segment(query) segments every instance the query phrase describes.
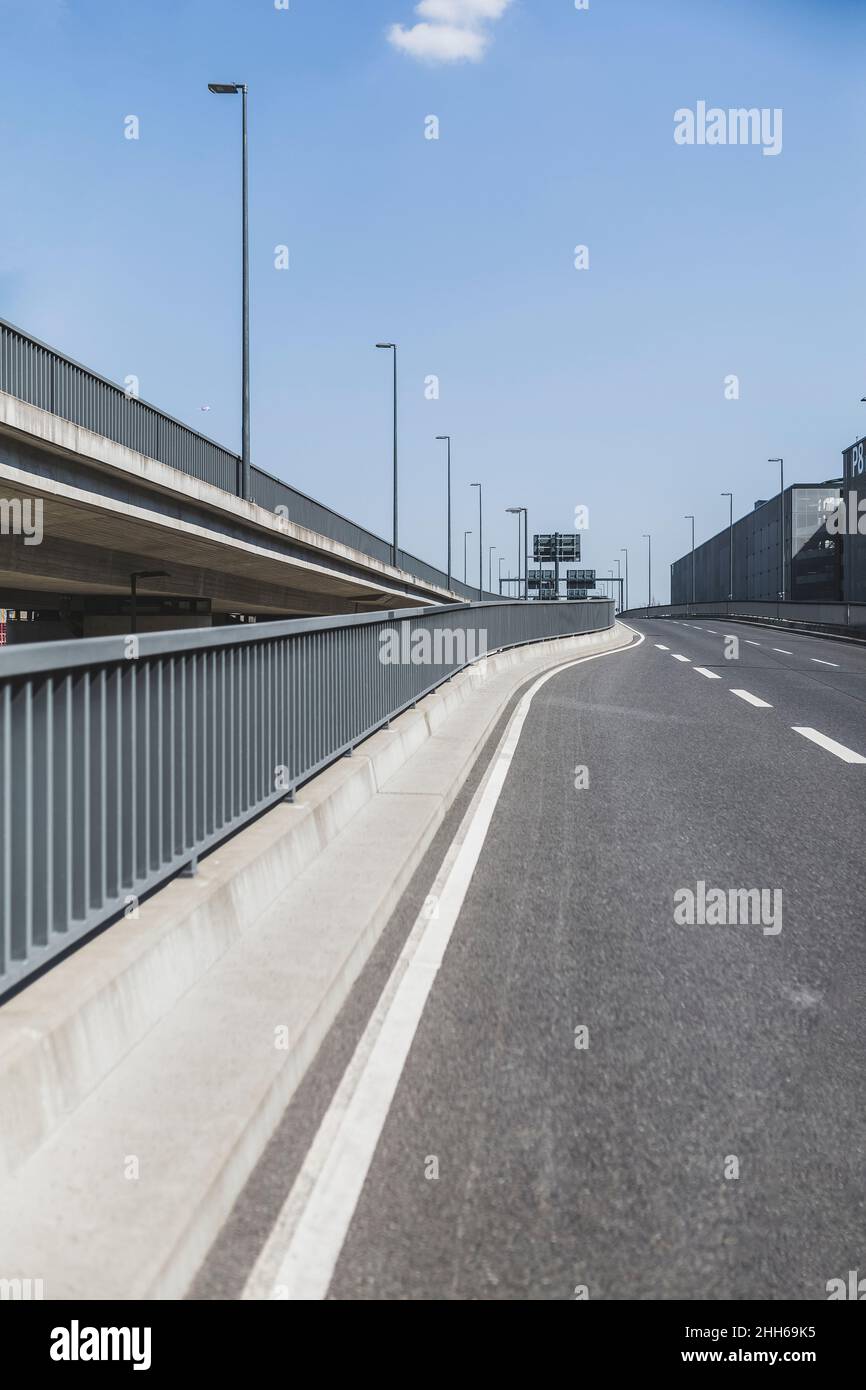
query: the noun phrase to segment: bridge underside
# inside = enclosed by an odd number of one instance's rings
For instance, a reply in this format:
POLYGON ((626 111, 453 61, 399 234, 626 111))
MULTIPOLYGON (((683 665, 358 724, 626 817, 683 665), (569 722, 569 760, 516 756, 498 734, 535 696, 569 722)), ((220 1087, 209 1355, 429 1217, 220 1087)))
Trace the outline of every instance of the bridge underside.
POLYGON ((108 634, 128 631, 132 614, 132 577, 137 574, 136 618, 139 631, 244 620, 372 611, 447 601, 454 596, 283 518, 10 397, 0 398, 0 496, 3 508, 0 541, 0 607, 42 614, 42 636, 108 634))

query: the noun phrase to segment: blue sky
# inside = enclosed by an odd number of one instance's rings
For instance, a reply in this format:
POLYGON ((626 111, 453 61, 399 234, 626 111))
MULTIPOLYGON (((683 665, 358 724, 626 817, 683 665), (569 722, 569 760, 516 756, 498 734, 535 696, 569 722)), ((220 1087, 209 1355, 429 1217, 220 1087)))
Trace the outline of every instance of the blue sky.
POLYGON ((389 41, 390 26, 443 28, 467 0, 427 0, 427 16, 414 14, 415 0, 292 0, 288 13, 260 0, 0 0, 4 217, 0 237, 0 314, 117 381, 137 374, 143 396, 232 447, 239 445, 239 103, 207 93, 209 79, 250 84, 253 460, 386 536, 390 525, 390 375, 378 339, 401 344, 401 543, 430 561, 444 563, 444 461, 435 434, 454 435, 456 571, 462 571, 462 529, 476 526, 475 480, 485 483, 486 538, 515 562, 516 527, 505 506, 528 504, 532 530, 569 529, 577 504, 590 507, 583 561, 606 574, 623 545, 631 551, 632 601, 646 598, 645 532, 653 533, 656 595, 667 597, 670 562, 688 546, 687 511, 696 513, 699 541, 722 527, 728 513, 720 491, 733 488, 738 514, 775 489, 769 456, 785 455, 788 480, 824 479, 839 472, 841 449, 866 430, 866 364, 862 347, 865 114, 859 53, 866 38, 866 5, 851 0, 595 0, 582 12, 569 0, 487 0, 491 17, 468 25, 476 60, 431 62, 389 41), (715 107, 782 108, 784 140, 777 158, 751 146, 677 146, 673 112, 702 100, 715 107), (289 245, 291 269, 274 270, 274 246, 289 245), (575 245, 589 246, 590 269, 574 270, 575 245), (124 117, 139 116, 140 140, 124 139, 124 117), (740 400, 725 400, 726 375, 740 377, 740 400), (424 140, 426 116, 439 117, 440 140, 424 140), (425 377, 440 377, 440 399, 425 400, 425 377))

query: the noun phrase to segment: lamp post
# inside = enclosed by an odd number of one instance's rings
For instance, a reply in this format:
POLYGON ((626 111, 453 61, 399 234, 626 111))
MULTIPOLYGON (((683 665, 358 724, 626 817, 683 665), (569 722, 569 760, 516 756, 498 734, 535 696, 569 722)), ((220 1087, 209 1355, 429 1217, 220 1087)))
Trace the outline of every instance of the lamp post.
POLYGON ((492 594, 492 558, 496 550, 495 546, 489 546, 488 565, 488 592, 492 594))
POLYGON ((467 584, 467 538, 473 534, 471 530, 466 530, 464 533, 464 584, 467 584))
POLYGON ((652 604, 652 568, 651 535, 647 533, 643 533, 643 538, 647 539, 648 543, 648 598, 647 603, 648 609, 652 604))
POLYGON ((479 602, 483 597, 483 529, 482 506, 482 483, 470 483, 473 488, 477 487, 478 491, 479 517, 479 577, 478 590, 479 602))
POLYGON ((242 430, 241 475, 238 488, 239 494, 244 500, 250 500, 250 397, 249 374, 249 261, 248 238, 248 190, 247 85, 243 83, 209 83, 208 90, 215 94, 240 94, 242 98, 242 430))
POLYGON ((498 561, 499 573, 499 593, 501 598, 502 592, 502 568, 504 557, 500 556, 498 561))
POLYGON ((624 547, 621 547, 622 552, 625 556, 625 610, 628 611, 629 607, 629 592, 628 569, 628 549, 624 547))
MULTIPOLYGON (((525 540, 523 547, 524 560, 528 559, 528 513, 525 507, 516 506, 507 508, 507 514, 518 514, 518 559, 517 582, 517 597, 520 598, 521 562, 521 515, 526 519, 524 530, 525 540)), ((528 598, 528 572, 526 573, 524 587, 524 598, 528 598)))
POLYGON ((781 602, 785 601, 786 594, 785 575, 785 507, 784 496, 784 460, 780 458, 772 458, 767 462, 780 464, 780 578, 781 582, 780 589, 781 602))
POLYGON ((392 561, 393 566, 397 568, 398 538, 398 426, 397 403, 397 345, 393 343, 377 343, 375 348, 393 352, 393 498, 392 561))
POLYGON ((695 603, 695 517, 692 515, 687 515, 683 518, 691 521, 691 533, 692 583, 691 587, 692 591, 692 595, 691 602, 693 607, 695 603))
POLYGON ((729 522, 729 554, 730 562, 729 585, 729 602, 733 601, 734 594, 733 589, 733 553, 734 549, 733 538, 733 494, 730 492, 724 492, 719 495, 729 498, 730 505, 729 522))
POLYGON ((447 588, 451 589, 451 578, 452 556, 451 548, 452 544, 451 499, 451 435, 436 436, 437 441, 447 441, 447 577, 447 588))

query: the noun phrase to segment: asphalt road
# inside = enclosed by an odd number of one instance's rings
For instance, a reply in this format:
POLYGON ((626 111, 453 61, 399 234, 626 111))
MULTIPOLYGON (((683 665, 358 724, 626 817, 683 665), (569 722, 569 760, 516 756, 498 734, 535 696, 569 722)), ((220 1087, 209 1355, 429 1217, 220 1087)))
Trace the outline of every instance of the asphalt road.
MULTIPOLYGON (((844 760, 866 754, 866 649, 744 624, 634 622, 646 641, 632 650, 564 670, 536 694, 442 964, 429 994, 328 1289, 329 1299, 570 1299, 584 1286, 591 1299, 825 1299, 827 1280, 866 1268, 866 864, 866 764, 844 760), (675 895, 700 883, 725 890, 760 889, 781 893, 782 921, 683 925, 675 919, 675 895), (575 1046, 578 1028, 588 1029, 588 1046, 575 1046)), ((224 1296, 250 1262, 294 1171, 275 1150, 241 1201, 268 1220, 237 1225, 199 1287, 199 1296, 224 1296)), ((293 1133, 312 1133, 345 1063, 325 1048, 298 1102, 293 1133)), ((362 980, 354 1006, 360 1028, 386 975, 362 980)))

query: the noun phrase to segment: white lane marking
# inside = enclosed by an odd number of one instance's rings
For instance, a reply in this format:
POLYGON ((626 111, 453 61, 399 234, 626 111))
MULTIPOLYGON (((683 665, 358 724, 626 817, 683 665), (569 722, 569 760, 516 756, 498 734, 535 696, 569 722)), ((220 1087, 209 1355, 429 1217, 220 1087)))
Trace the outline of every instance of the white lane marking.
POLYGON ((658 650, 665 651, 670 651, 669 647, 661 644, 655 644, 658 650))
POLYGON ((717 635, 716 630, 710 629, 706 629, 706 631, 713 634, 713 635, 717 635))
POLYGON ((816 658, 810 658, 811 661, 818 664, 822 664, 826 666, 834 667, 838 667, 839 663, 824 660, 816 658))
POLYGON ((597 653, 560 664, 539 677, 519 701, 430 890, 438 908, 438 917, 429 921, 426 909, 422 909, 351 1059, 295 1181, 243 1290, 242 1299, 321 1300, 325 1297, 428 998, 455 927, 535 694, 549 679, 578 664, 635 649, 645 637, 623 624, 639 641, 617 651, 597 653))
POLYGON ((821 747, 832 753, 839 758, 849 764, 866 764, 866 757, 851 750, 843 745, 812 728, 800 726, 792 726, 794 731, 821 747))
POLYGON ((793 653, 785 649, 773 648, 772 650, 781 654, 792 655, 793 653))
POLYGON ((753 706, 763 708, 772 708, 773 706, 745 690, 739 689, 732 689, 731 693, 737 696, 753 706))
POLYGON ((748 639, 744 639, 746 644, 751 645, 760 646, 762 643, 748 639))
POLYGON ((679 662, 690 663, 690 659, 684 655, 678 654, 672 654, 673 658, 679 662))
POLYGON ((721 677, 716 673, 704 667, 696 666, 692 669, 709 679, 721 679, 721 677))
POLYGON ((702 627, 698 625, 694 625, 695 629, 695 630, 704 631, 702 627))

